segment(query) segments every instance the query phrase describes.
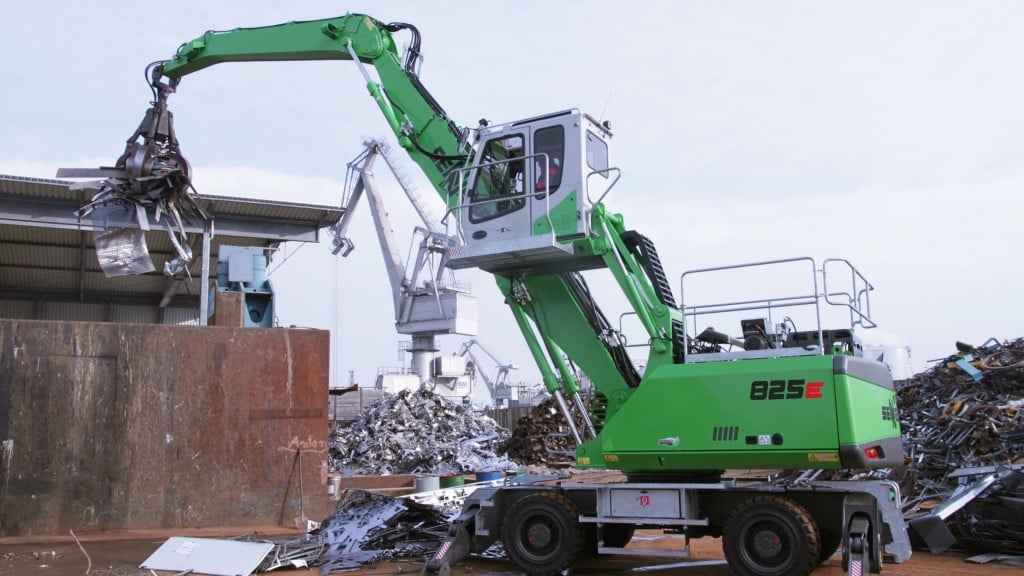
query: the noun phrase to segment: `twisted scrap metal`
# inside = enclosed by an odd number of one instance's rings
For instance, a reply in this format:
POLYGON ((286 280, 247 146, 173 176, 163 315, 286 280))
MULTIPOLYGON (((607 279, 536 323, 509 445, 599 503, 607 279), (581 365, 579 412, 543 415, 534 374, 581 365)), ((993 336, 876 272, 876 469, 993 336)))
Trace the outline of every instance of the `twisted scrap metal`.
POLYGON ((487 416, 473 412, 469 407, 455 404, 425 389, 415 392, 405 390, 393 395, 389 394, 363 409, 349 426, 336 431, 330 440, 330 451, 334 467, 347 473, 381 474, 431 473, 436 474, 474 472, 482 470, 503 470, 519 467, 500 452, 500 446, 511 434, 487 416))
MULTIPOLYGON (((1024 338, 1002 342, 992 339, 979 347, 958 343, 958 352, 897 387, 904 443, 908 461, 905 513, 910 515, 944 500, 970 476, 964 473, 976 469, 979 474, 1024 463, 1024 338)), ((1018 472, 1001 480, 947 521, 962 544, 973 548, 1020 553, 1024 548, 1024 474, 1018 472)))
MULTIPOLYGON (((174 90, 176 82, 161 82, 162 66, 157 62, 146 68, 154 98, 135 132, 128 138, 126 148, 113 167, 104 167, 97 169, 59 169, 57 177, 102 177, 102 179, 73 184, 71 190, 95 190, 92 199, 77 211, 78 217, 84 217, 103 207, 119 207, 130 214, 134 214, 140 230, 150 230, 148 213, 153 212, 155 222, 163 221, 179 257, 165 266, 164 274, 172 275, 185 270, 192 257, 191 250, 185 241, 186 235, 184 222, 199 219, 207 221, 211 218, 197 202, 191 181, 189 164, 182 154, 173 126, 173 116, 167 107, 167 98, 174 90)), ((136 269, 126 273, 139 273, 136 269)))

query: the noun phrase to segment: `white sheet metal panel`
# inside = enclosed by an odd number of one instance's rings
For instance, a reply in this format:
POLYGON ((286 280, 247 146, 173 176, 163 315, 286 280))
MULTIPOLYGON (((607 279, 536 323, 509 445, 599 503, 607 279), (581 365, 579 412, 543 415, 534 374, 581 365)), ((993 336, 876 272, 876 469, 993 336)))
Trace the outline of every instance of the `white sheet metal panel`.
POLYGON ((268 542, 248 542, 199 538, 171 537, 140 565, 141 569, 162 570, 181 572, 189 570, 197 574, 207 574, 215 576, 242 576, 250 574, 254 571, 273 548, 275 544, 268 542))

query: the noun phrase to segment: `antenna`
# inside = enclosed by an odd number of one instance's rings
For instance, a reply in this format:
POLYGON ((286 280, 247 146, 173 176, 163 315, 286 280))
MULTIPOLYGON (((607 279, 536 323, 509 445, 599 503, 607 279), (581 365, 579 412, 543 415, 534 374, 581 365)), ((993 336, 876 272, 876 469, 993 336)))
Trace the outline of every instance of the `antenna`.
POLYGON ((605 116, 611 97, 611 93, 609 93, 608 98, 607 96, 606 101, 601 113, 599 117, 599 120, 603 123, 605 116))

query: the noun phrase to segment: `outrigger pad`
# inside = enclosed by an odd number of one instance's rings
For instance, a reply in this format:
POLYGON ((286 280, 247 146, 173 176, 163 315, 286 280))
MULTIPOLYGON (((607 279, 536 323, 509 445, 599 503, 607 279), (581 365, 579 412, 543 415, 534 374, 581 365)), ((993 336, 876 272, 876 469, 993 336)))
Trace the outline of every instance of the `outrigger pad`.
POLYGON ((956 539, 954 535, 946 525, 943 519, 937 515, 933 514, 928 514, 914 518, 909 521, 909 526, 914 532, 933 554, 939 554, 947 550, 956 543, 956 539))

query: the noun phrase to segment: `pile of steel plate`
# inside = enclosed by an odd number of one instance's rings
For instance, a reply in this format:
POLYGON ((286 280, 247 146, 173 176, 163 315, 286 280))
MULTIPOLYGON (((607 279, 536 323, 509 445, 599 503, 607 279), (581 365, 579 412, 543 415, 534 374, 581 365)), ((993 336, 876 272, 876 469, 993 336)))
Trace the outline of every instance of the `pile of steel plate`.
POLYGON ((394 395, 389 394, 363 409, 349 426, 339 429, 332 435, 330 446, 333 468, 347 474, 411 474, 416 473, 445 474, 471 472, 482 470, 505 470, 519 466, 500 453, 500 446, 511 434, 489 417, 475 412, 469 407, 455 404, 428 390, 422 389, 415 392, 406 390, 394 395))
POLYGON ((350 488, 345 494, 332 513, 318 528, 296 539, 275 542, 273 547, 263 560, 256 572, 265 572, 279 569, 306 566, 320 566, 322 574, 355 570, 364 565, 387 560, 418 559, 434 551, 440 543, 447 529, 448 519, 440 508, 423 505, 411 499, 386 496, 350 488))
POLYGON ((390 497, 350 489, 329 518, 327 518, 313 535, 324 545, 314 564, 321 566, 324 574, 337 570, 353 569, 367 563, 404 558, 421 558, 436 549, 447 528, 446 518, 440 510, 419 504, 411 499, 390 497))

